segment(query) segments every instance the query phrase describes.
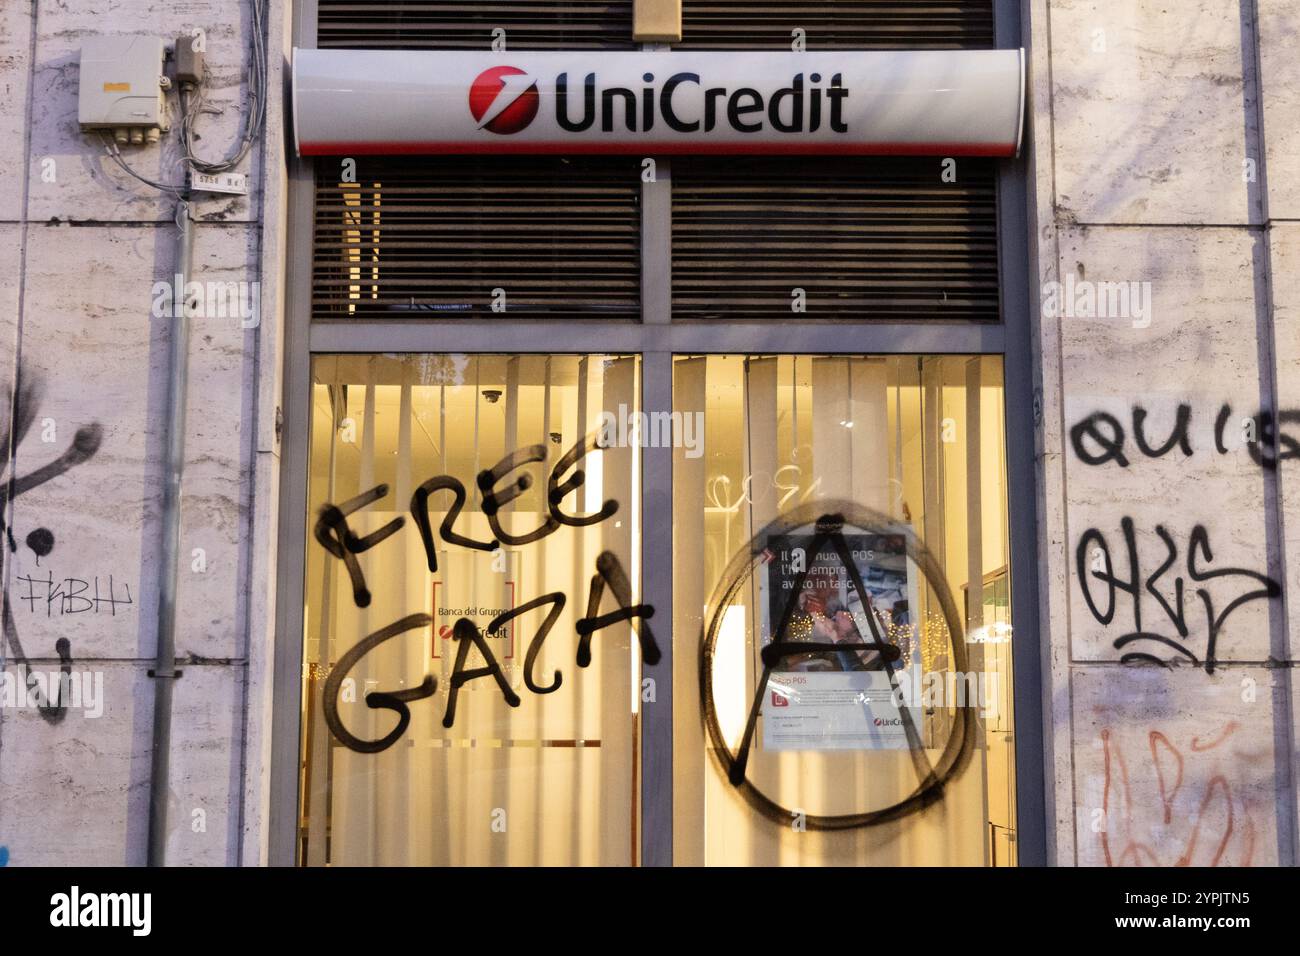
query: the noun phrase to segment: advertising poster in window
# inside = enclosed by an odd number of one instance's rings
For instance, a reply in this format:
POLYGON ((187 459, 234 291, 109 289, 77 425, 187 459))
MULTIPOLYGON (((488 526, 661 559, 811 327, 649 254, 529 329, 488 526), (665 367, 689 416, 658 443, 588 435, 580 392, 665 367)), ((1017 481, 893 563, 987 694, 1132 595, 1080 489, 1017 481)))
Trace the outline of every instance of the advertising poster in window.
MULTIPOLYGON (((909 749, 910 744, 899 685, 907 686, 921 667, 916 566, 908 558, 903 534, 845 533, 841 538, 866 593, 861 595, 832 538, 814 555, 807 553, 814 534, 773 535, 766 543, 765 564, 759 577, 761 643, 806 643, 819 649, 783 655, 773 666, 762 703, 762 748, 769 751, 909 749), (788 605, 792 605, 783 635, 776 634, 788 605), (877 648, 874 633, 891 649, 877 648)), ((906 708, 914 733, 924 736, 920 707, 906 708)))
POLYGON ((498 549, 488 553, 476 551, 441 551, 438 560, 440 569, 444 569, 431 583, 431 615, 434 622, 433 659, 455 659, 457 650, 452 634, 456 620, 463 617, 471 620, 489 643, 498 661, 507 669, 516 658, 515 619, 508 620, 494 633, 490 629, 493 620, 516 607, 516 582, 519 571, 519 552, 498 549))

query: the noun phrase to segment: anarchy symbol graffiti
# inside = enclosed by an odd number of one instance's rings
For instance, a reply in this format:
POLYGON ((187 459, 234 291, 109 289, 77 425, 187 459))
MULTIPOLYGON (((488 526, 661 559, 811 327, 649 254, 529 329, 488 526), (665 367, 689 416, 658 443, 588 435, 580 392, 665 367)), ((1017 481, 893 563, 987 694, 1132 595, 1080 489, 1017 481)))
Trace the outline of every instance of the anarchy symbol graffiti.
MULTIPOLYGON (((845 538, 845 529, 904 537, 907 558, 917 568, 946 628, 949 661, 958 674, 967 672, 967 656, 961 619, 938 561, 913 532, 870 509, 842 501, 824 500, 802 504, 769 523, 729 564, 708 603, 701 643, 699 678, 704 726, 711 745, 710 751, 726 779, 754 810, 777 823, 787 823, 794 812, 760 789, 747 772, 769 679, 782 660, 792 656, 823 652, 874 652, 883 663, 895 701, 901 691, 892 664, 899 660, 899 648, 887 639, 871 606, 871 598, 845 538), (807 558, 778 614, 771 639, 760 651, 760 667, 741 739, 734 751, 725 739, 718 716, 714 684, 715 658, 724 615, 771 557, 765 543, 777 535, 801 540, 807 558), (807 576, 819 555, 838 557, 864 610, 869 633, 863 635, 854 623, 855 643, 823 644, 794 639, 788 630, 807 576)), ((961 772, 971 757, 976 735, 974 709, 960 706, 937 759, 930 759, 935 748, 927 748, 908 707, 898 708, 917 782, 908 795, 890 804, 850 813, 830 815, 805 814, 808 829, 845 830, 884 824, 916 812, 942 799, 945 783, 961 772)))

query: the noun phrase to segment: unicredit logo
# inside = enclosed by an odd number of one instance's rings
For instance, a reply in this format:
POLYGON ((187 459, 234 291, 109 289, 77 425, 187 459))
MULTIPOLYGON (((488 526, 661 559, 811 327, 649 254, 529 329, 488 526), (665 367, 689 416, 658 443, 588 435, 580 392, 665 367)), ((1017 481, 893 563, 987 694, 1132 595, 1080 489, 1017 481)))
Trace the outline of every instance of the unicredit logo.
POLYGON ((480 129, 503 135, 514 134, 526 128, 536 117, 539 105, 539 97, 536 80, 515 67, 501 66, 484 71, 473 81, 469 93, 469 108, 480 129))
POLYGON ((756 88, 711 85, 694 72, 677 72, 659 82, 653 73, 644 73, 641 89, 600 85, 596 72, 587 72, 578 89, 566 71, 555 77, 556 123, 568 132, 583 132, 597 125, 601 132, 651 132, 659 122, 676 133, 711 132, 722 125, 737 133, 813 133, 825 126, 835 133, 847 133, 842 107, 849 94, 838 71, 826 77, 817 72, 795 74, 787 85, 766 96, 756 88))
MULTIPOLYGON (((849 132, 842 110, 850 91, 843 86, 842 74, 796 73, 787 84, 766 95, 753 87, 710 86, 698 73, 677 72, 659 82, 652 73, 643 74, 643 87, 602 86, 595 72, 589 72, 576 84, 567 72, 560 72, 553 81, 555 124, 566 132, 577 133, 588 131, 646 133, 661 125, 677 133, 710 132, 721 126, 740 133, 774 132, 787 134, 810 133, 826 128, 835 133, 849 132)), ((478 74, 469 91, 469 108, 479 128, 497 134, 516 134, 530 125, 538 113, 540 98, 537 80, 518 68, 500 65, 478 74)))

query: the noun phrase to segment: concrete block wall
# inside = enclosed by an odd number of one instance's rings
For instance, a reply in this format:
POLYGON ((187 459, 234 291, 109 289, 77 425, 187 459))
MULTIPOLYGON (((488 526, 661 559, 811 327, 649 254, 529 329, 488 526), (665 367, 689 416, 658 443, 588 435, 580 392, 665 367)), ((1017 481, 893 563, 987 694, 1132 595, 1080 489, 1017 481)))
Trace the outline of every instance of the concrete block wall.
MULTIPOLYGON (((252 5, 221 0, 115 0, 94 4, 15 0, 0 10, 0 236, 8 253, 0 264, 0 377, 7 402, 17 379, 20 409, 9 463, 20 480, 45 468, 80 442, 94 454, 18 495, 3 515, 15 548, 3 547, 3 584, 8 618, 1 656, 6 672, 59 670, 63 640, 76 674, 103 688, 96 708, 72 707, 56 722, 29 708, 0 706, 0 861, 10 864, 141 864, 145 859, 154 684, 163 434, 170 324, 156 284, 172 280, 177 235, 174 200, 132 179, 109 161, 98 136, 80 133, 76 120, 80 43, 102 33, 157 35, 168 41, 201 28, 207 42, 208 85, 197 150, 207 160, 223 158, 239 136, 251 54, 252 5)), ((272 67, 268 134, 239 168, 250 176, 248 196, 203 195, 196 204, 193 281, 232 284, 247 314, 220 315, 215 303, 192 322, 176 644, 183 674, 175 688, 168 861, 177 864, 230 864, 260 860, 260 805, 247 809, 264 789, 263 728, 246 729, 269 682, 265 668, 273 571, 266 567, 275 489, 275 415, 282 260, 281 172, 283 140, 280 90, 286 10, 269 3, 272 67)), ((158 147, 124 148, 126 159, 145 177, 175 184, 182 178, 174 94, 172 131, 158 147)))
POLYGON ((1294 595, 1300 576, 1300 337, 1297 112, 1300 78, 1293 53, 1300 28, 1298 0, 1029 0, 1031 231, 1038 301, 1040 497, 1044 703, 1048 724, 1049 847, 1054 862, 1068 865, 1293 864, 1296 858, 1295 670, 1300 620, 1294 595))

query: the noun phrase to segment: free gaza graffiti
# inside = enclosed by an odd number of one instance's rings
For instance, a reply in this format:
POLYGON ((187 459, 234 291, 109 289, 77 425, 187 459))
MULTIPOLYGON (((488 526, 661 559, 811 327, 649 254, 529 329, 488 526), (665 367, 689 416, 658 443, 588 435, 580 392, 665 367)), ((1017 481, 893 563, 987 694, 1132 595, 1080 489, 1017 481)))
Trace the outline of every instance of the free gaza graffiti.
MULTIPOLYGON (((496 538, 481 542, 457 532, 455 526, 468 497, 464 484, 451 475, 434 476, 414 491, 409 510, 419 530, 429 573, 438 571, 436 537, 459 547, 492 552, 502 543, 518 546, 538 542, 565 525, 579 527, 602 523, 619 511, 618 501, 606 500, 598 511, 588 515, 572 515, 559 507, 567 496, 585 484, 586 474, 575 465, 598 444, 594 433, 574 445, 556 463, 548 479, 547 515, 536 529, 523 535, 509 535, 500 523, 499 511, 533 485, 531 476, 525 472, 503 487, 507 475, 528 464, 545 461, 545 448, 539 444, 517 450, 477 476, 482 509, 496 538), (454 499, 436 533, 429 518, 430 497, 448 491, 454 499)), ((410 721, 409 703, 431 697, 437 692, 437 678, 427 673, 417 687, 367 693, 367 707, 395 711, 399 723, 384 737, 368 741, 348 731, 338 711, 339 696, 348 674, 367 654, 404 633, 426 629, 433 622, 429 614, 414 612, 361 639, 331 669, 324 688, 324 716, 331 733, 348 748, 361 753, 381 753, 402 738, 410 721)), ((632 587, 618 557, 608 550, 597 556, 584 616, 576 622, 576 665, 583 668, 591 664, 593 639, 599 631, 633 619, 642 619, 636 632, 644 662, 653 666, 662 656, 646 620, 653 616, 653 606, 632 603, 632 587), (607 588, 618 607, 602 613, 607 588)), ((355 605, 368 608, 372 599, 357 556, 382 543, 404 527, 405 517, 397 517, 369 534, 359 536, 349 527, 348 517, 387 496, 388 486, 381 484, 339 505, 327 504, 321 510, 313 532, 318 542, 348 570, 355 605)), ((523 703, 510 685, 485 635, 470 618, 461 616, 451 628, 457 650, 442 724, 448 729, 454 725, 460 688, 478 678, 492 678, 511 708, 523 703), (470 648, 476 649, 485 664, 469 667, 470 648)), ((564 678, 557 669, 550 684, 542 684, 534 673, 537 657, 566 603, 565 593, 547 593, 494 617, 485 631, 491 637, 519 616, 548 604, 552 606, 531 640, 525 656, 524 679, 529 692, 543 696, 559 689, 564 678)))

